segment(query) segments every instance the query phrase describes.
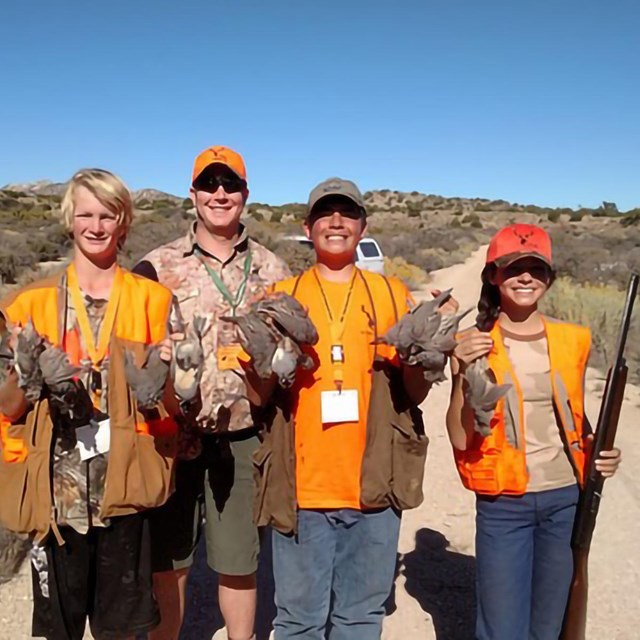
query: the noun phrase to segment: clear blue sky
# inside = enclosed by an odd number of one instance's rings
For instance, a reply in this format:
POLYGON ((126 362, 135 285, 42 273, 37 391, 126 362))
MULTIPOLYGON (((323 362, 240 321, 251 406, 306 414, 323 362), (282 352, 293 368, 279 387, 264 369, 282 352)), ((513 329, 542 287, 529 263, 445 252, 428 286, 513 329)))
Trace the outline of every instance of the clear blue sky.
POLYGON ((640 3, 636 0, 235 0, 111 0, 106 2, 26 0, 2 3, 0 25, 0 184, 47 178, 62 182, 81 166, 101 166, 119 173, 132 188, 153 187, 185 195, 195 154, 210 144, 228 144, 246 156, 252 200, 276 203, 304 200, 313 184, 332 175, 351 177, 364 189, 387 188, 455 196, 499 198, 548 206, 596 206, 603 200, 615 201, 621 210, 640 206, 640 3))

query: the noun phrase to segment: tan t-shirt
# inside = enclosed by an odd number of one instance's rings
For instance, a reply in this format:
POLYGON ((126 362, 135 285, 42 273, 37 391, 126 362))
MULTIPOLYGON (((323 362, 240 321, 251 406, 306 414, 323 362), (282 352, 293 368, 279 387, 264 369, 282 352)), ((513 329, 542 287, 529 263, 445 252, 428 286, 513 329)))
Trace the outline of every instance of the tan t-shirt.
POLYGON ((572 466, 566 452, 554 411, 550 367, 547 342, 544 332, 528 336, 518 336, 502 329, 503 338, 523 394, 526 456, 529 479, 527 491, 534 492, 559 488, 574 484, 576 480, 572 466))

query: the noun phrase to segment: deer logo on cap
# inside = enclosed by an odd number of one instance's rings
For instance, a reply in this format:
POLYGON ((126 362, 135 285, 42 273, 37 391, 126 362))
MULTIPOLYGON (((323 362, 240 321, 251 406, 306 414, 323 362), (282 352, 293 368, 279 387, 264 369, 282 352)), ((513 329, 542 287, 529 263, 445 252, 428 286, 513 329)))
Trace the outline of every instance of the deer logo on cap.
POLYGON ((519 238, 520 242, 520 244, 524 246, 524 245, 529 244, 530 239, 533 235, 533 230, 530 230, 524 233, 516 230, 515 235, 519 238))

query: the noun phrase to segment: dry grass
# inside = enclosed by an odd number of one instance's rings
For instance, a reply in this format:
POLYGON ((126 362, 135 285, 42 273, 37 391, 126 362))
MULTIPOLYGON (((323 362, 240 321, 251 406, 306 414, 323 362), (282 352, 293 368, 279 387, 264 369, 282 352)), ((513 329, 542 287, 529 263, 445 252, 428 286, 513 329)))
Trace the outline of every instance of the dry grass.
POLYGON ((385 275, 396 277, 403 281, 409 289, 414 290, 418 289, 429 281, 428 274, 418 266, 409 263, 403 258, 398 256, 393 258, 384 257, 385 275))
MULTIPOLYGON (((592 335, 592 353, 591 364, 605 370, 611 363, 616 346, 625 299, 625 292, 611 285, 595 284, 579 284, 569 278, 563 277, 556 281, 545 296, 542 306, 543 312, 560 319, 591 327, 592 335)), ((627 344, 626 356, 629 364, 630 373, 635 380, 640 374, 640 323, 636 319, 632 324, 627 344)))

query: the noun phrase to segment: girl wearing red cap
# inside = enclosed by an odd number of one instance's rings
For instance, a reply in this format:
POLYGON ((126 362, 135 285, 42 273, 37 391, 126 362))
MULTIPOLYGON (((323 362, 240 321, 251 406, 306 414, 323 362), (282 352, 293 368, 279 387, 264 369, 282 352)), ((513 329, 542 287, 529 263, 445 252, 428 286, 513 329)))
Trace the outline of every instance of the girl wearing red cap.
MULTIPOLYGON (((584 414, 584 380, 591 343, 590 329, 542 316, 537 304, 554 281, 550 238, 541 227, 516 223, 500 230, 490 241, 475 328, 461 334, 452 359, 453 388, 446 423, 462 484, 476 493, 476 538, 477 640, 557 640, 560 633, 573 570, 570 541, 580 486, 583 480, 591 429, 584 414), (501 386, 501 397, 493 410, 486 410, 486 393, 493 388, 493 379, 501 386)), ((620 462, 620 451, 603 451, 595 466, 606 478, 614 474, 620 462)))

